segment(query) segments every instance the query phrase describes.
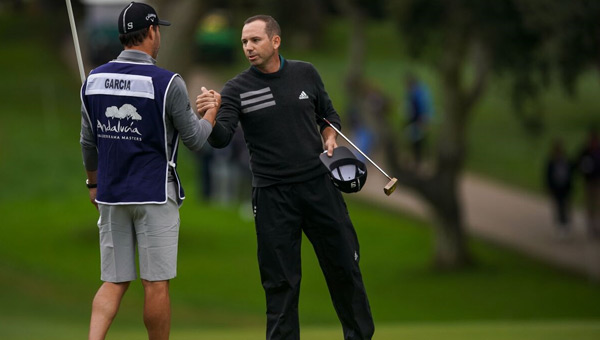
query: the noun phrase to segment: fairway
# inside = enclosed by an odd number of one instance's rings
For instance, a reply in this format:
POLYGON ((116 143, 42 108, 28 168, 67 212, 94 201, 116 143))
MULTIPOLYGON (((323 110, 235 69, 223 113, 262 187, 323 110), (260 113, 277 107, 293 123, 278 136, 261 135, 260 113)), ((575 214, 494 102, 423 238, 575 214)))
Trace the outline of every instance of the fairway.
MULTIPOLYGON (((555 321, 528 321, 464 322, 430 323, 384 324, 376 326, 374 340, 396 340, 400 339, 415 340, 426 340, 433 339, 456 340, 481 339, 488 340, 589 340, 600 338, 600 320, 576 321, 557 320, 555 321)), ((86 335, 87 328, 74 326, 69 324, 59 324, 41 321, 33 324, 31 320, 10 320, 0 331, 0 338, 8 340, 34 339, 59 340, 81 339, 86 335)), ((260 328, 247 328, 241 327, 237 329, 173 329, 171 338, 179 340, 260 340, 265 338, 264 329, 260 328)), ((342 339, 342 332, 339 326, 312 326, 301 329, 302 338, 312 340, 323 340, 342 339)), ((148 338, 142 327, 134 329, 125 329, 116 327, 109 332, 108 340, 142 340, 148 338)))
MULTIPOLYGON (((73 340, 87 337, 92 298, 100 284, 97 212, 89 202, 79 142, 80 118, 79 78, 57 51, 54 41, 39 34, 45 21, 14 15, 0 20, 4 46, 0 53, 0 68, 6 80, 0 86, 6 100, 0 110, 0 175, 4 184, 0 192, 0 213, 4 233, 0 241, 0 340, 73 340), (17 35, 12 27, 25 30, 17 35)), ((470 234, 465 241, 475 260, 471 266, 455 271, 433 271, 434 232, 429 223, 381 206, 362 193, 347 195, 347 207, 360 239, 361 267, 376 325, 374 340, 434 339, 577 340, 600 339, 600 285, 595 281, 564 271, 470 234)), ((249 208, 237 201, 228 205, 201 200, 198 183, 197 155, 182 149, 177 167, 186 189, 187 200, 180 210, 181 226, 177 278, 171 282, 172 324, 171 340, 256 340, 265 338, 265 301, 257 263, 256 232, 249 208)), ((544 148, 552 136, 559 131, 569 140, 569 147, 576 146, 582 128, 597 120, 600 87, 594 73, 582 78, 581 99, 567 102, 555 87, 544 95, 552 99, 547 115, 548 130, 539 136, 527 136, 512 118, 504 86, 497 78, 479 107, 470 135, 467 169, 539 191, 539 166, 544 148)), ((299 308, 302 340, 332 340, 344 338, 312 245, 304 237, 302 245, 302 288, 299 308)), ((342 81, 345 64, 347 23, 338 21, 332 23, 323 39, 332 43, 329 49, 289 51, 289 58, 311 60, 322 72, 336 107, 345 107, 342 81)), ((404 60, 400 45, 377 43, 375 38, 368 40, 375 45, 367 67, 370 75, 389 90, 396 108, 401 106, 399 77, 404 70, 422 66, 404 60)), ((107 339, 114 340, 148 339, 142 319, 143 291, 139 279, 131 285, 107 339)), ((370 36, 396 37, 390 24, 370 24, 370 36)), ((422 68, 424 79, 439 87, 431 70, 422 68)), ((401 124, 398 109, 391 121, 401 124)), ((238 69, 231 66, 223 71, 223 76, 238 69)))
MULTIPOLYGON (((409 324, 385 324, 377 327, 373 340, 396 340, 400 339, 421 340, 439 339, 450 340, 480 339, 491 340, 509 339, 514 340, 542 340, 565 339, 576 340, 598 339, 600 335, 600 321, 581 322, 558 321, 554 322, 501 322, 461 323, 431 323, 409 324)), ((250 340, 259 340, 264 339, 264 330, 247 329, 238 331, 215 330, 211 331, 173 331, 173 339, 189 340, 194 339, 229 340, 239 339, 250 340)), ((302 338, 312 340, 322 340, 343 339, 341 327, 305 327, 301 332, 302 338)), ((134 333, 123 334, 123 337, 113 339, 144 339, 144 334, 138 338, 134 333)))

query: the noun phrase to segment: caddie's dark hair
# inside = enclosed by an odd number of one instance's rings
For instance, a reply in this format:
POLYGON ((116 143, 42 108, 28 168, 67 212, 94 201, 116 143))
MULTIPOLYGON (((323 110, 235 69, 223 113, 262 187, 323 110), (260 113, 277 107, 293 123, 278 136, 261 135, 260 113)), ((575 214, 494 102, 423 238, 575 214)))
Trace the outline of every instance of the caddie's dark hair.
POLYGON ((135 31, 123 34, 119 34, 119 39, 122 45, 126 47, 138 46, 142 44, 146 37, 148 36, 150 27, 151 28, 157 31, 157 27, 158 26, 154 25, 149 26, 149 27, 135 31))
POLYGON ((255 21, 262 21, 266 23, 266 27, 265 29, 267 34, 269 38, 271 38, 275 35, 281 36, 281 30, 279 25, 277 21, 272 17, 268 15, 256 15, 247 19, 244 23, 244 25, 248 24, 255 21))

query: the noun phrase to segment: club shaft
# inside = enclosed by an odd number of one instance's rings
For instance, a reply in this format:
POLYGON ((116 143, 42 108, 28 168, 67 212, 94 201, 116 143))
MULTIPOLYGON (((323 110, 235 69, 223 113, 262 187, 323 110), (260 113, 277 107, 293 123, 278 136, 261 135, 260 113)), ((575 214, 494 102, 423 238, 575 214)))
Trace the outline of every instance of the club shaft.
POLYGON ((392 178, 384 171, 373 161, 363 152, 350 140, 340 131, 331 123, 326 119, 322 117, 321 118, 342 137, 354 148, 363 156, 374 166, 383 174, 390 180, 392 180, 392 178))
POLYGON ((85 81, 85 74, 83 64, 80 47, 74 17, 72 8, 70 0, 65 0, 66 2, 67 9, 71 28, 75 51, 82 83, 85 81))

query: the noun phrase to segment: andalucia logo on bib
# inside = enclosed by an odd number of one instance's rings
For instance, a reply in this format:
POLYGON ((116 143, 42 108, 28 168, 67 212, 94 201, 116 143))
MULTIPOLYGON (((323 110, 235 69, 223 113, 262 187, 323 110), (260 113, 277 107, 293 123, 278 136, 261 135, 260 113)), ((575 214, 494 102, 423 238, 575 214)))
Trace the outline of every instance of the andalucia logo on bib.
POLYGON ((118 108, 115 106, 111 106, 106 109, 105 114, 108 119, 107 124, 102 123, 99 119, 97 122, 97 130, 103 134, 99 134, 99 138, 106 138, 128 140, 136 140, 141 141, 141 134, 135 124, 136 121, 142 120, 142 116, 137 111, 136 107, 130 104, 125 104, 118 108), (118 135, 108 135, 105 133, 114 133, 118 135))

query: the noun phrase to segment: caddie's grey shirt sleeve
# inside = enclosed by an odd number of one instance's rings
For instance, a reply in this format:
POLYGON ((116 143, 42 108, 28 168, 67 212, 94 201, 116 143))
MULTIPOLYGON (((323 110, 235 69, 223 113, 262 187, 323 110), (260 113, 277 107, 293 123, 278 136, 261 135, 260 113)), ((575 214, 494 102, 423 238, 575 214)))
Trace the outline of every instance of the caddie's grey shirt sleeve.
MULTIPOLYGON (((166 115, 171 117, 170 122, 173 128, 179 132, 179 136, 184 145, 192 151, 199 151, 207 140, 212 131, 212 125, 207 120, 199 118, 192 109, 190 103, 186 86, 184 81, 180 76, 176 76, 173 81, 168 91, 166 101, 166 115)), ((172 139, 172 135, 168 136, 169 144, 172 139)), ((169 132, 173 129, 168 129, 169 132)))
POLYGON ((96 143, 87 115, 82 104, 81 116, 81 124, 80 141, 82 152, 84 167, 86 171, 96 171, 98 167, 98 155, 96 143))
POLYGON ((213 131, 208 140, 210 145, 215 148, 225 148, 231 141, 238 125, 240 108, 239 94, 230 80, 225 85, 221 93, 222 102, 218 112, 215 125, 213 131))

